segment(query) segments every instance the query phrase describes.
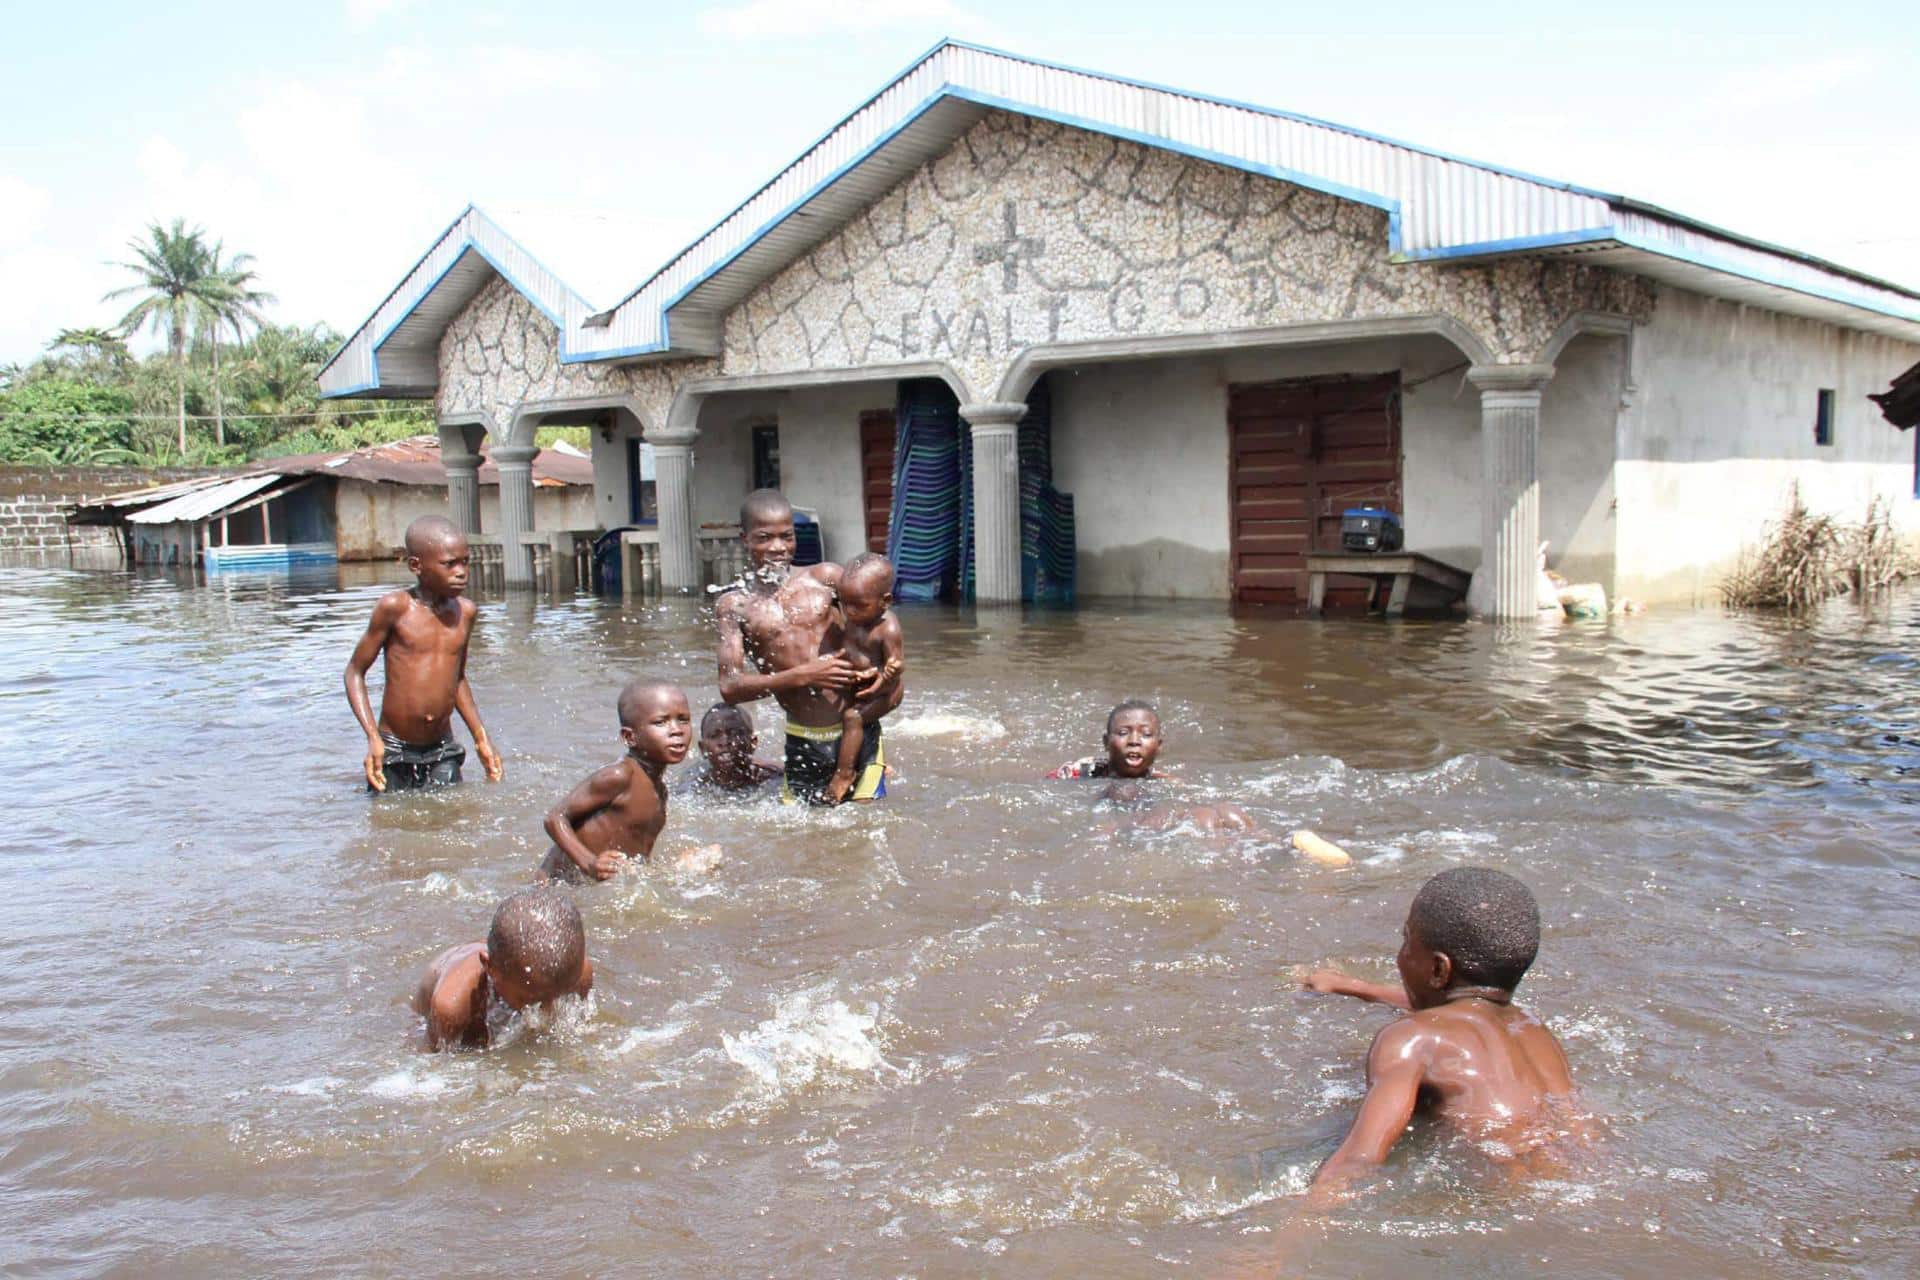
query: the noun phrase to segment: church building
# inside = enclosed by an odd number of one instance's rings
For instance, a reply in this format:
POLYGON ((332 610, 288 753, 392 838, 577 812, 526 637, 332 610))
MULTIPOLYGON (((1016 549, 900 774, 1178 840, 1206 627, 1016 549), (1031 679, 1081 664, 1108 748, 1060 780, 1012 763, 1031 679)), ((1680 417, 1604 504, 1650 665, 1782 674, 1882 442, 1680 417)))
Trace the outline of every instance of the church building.
POLYGON ((483 438, 498 475, 508 581, 527 581, 535 429, 550 423, 592 424, 596 519, 602 528, 657 522, 663 585, 700 587, 699 540, 733 522, 742 495, 771 480, 816 518, 828 559, 879 548, 895 555, 905 595, 995 602, 1097 596, 1292 602, 1305 597, 1305 555, 1338 548, 1344 511, 1377 506, 1400 516, 1407 548, 1473 574, 1472 604, 1494 618, 1533 615, 1538 544, 1566 576, 1647 601, 1701 600, 1797 485, 1810 508, 1856 519, 1880 496, 1909 535, 1918 530, 1915 443, 1881 422, 1867 396, 1920 359, 1920 292, 1622 197, 1443 154, 1340 125, 947 41, 928 52, 670 262, 611 286, 554 272, 564 256, 506 217, 466 208, 321 372, 325 395, 434 399, 454 521, 480 533, 476 473, 483 438))

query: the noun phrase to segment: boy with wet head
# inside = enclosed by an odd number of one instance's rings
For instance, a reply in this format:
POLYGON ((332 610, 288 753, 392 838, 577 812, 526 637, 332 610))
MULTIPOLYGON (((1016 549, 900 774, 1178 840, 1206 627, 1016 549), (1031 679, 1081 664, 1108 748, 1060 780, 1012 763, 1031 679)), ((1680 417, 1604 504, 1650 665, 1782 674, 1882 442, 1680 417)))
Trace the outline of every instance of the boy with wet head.
POLYGON ((1163 743, 1161 721, 1153 705, 1140 699, 1127 699, 1113 707, 1107 718, 1103 741, 1106 755, 1084 757, 1061 766, 1047 775, 1053 780, 1093 778, 1138 779, 1165 776, 1154 768, 1163 743))
MULTIPOLYGON (((618 698, 619 737, 628 750, 620 760, 593 773, 558 802, 547 814, 544 827, 554 843, 539 868, 542 876, 576 882, 611 879, 633 858, 649 858, 667 817, 666 768, 685 759, 693 736, 687 697, 679 687, 663 680, 637 679, 626 684, 618 698)), ((687 857, 709 858, 718 851, 707 847, 687 857)))
POLYGON ((351 655, 344 674, 348 701, 368 740, 363 768, 369 789, 378 792, 458 783, 465 752, 451 736, 451 715, 457 710, 466 724, 489 781, 499 781, 504 769, 480 718, 466 675, 466 660, 477 607, 463 595, 468 583, 469 555, 466 538, 445 517, 425 516, 410 523, 406 535, 407 564, 418 580, 414 588, 389 592, 376 603, 368 628, 351 655), (375 658, 384 654, 385 684, 379 716, 372 714, 365 677, 375 658))
POLYGON ((428 1049, 450 1046, 485 1048, 490 1042, 489 1014, 501 1006, 514 1012, 535 1004, 548 1006, 561 997, 587 994, 593 983, 593 967, 586 954, 584 927, 578 909, 566 894, 551 888, 530 888, 509 897, 496 909, 486 941, 457 945, 437 957, 419 983, 411 1004, 425 1018, 428 1049))
POLYGON ((795 539, 792 507, 778 490, 762 489, 747 495, 740 512, 742 535, 750 566, 740 585, 721 594, 716 603, 719 689, 725 703, 737 705, 772 695, 786 713, 786 770, 790 794, 817 804, 824 801, 856 666, 842 653, 843 639, 835 607, 842 571, 838 564, 793 567, 795 539), (796 769, 809 770, 809 761, 817 783, 795 782, 796 769), (828 768, 818 770, 819 744, 829 744, 828 768))
POLYGON ((1519 1155, 1579 1127, 1569 1066, 1558 1042, 1542 1023, 1513 1003, 1513 992, 1537 955, 1541 931, 1537 903, 1525 884, 1497 870, 1460 867, 1430 878, 1411 903, 1397 960, 1399 985, 1366 982, 1328 969, 1315 970, 1304 980, 1305 989, 1390 1005, 1410 1013, 1376 1035, 1367 1060, 1368 1090, 1347 1138, 1316 1175, 1309 1202, 1324 1203, 1341 1197, 1351 1183, 1382 1163, 1420 1104, 1428 1105, 1447 1122, 1468 1131, 1489 1153, 1519 1155))
POLYGON ((727 791, 751 790, 781 775, 781 765, 755 758, 757 735, 749 715, 739 708, 722 702, 710 707, 703 716, 699 730, 699 747, 707 767, 697 784, 705 788, 727 791))
POLYGON ((844 567, 838 592, 844 624, 843 653, 860 671, 842 716, 841 732, 832 771, 825 788, 825 801, 834 805, 848 798, 864 803, 885 795, 885 769, 880 720, 899 706, 903 696, 903 635, 896 615, 892 612, 894 569, 887 557, 869 552, 857 556, 844 567))

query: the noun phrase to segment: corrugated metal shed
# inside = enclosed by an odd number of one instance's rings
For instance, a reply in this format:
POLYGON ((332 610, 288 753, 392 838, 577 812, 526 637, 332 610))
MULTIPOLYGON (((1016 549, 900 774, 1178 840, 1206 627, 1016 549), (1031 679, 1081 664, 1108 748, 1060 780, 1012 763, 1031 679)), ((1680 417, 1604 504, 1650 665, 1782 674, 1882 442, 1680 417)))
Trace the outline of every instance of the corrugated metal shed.
POLYGON ((1466 160, 1307 117, 1027 59, 949 40, 938 44, 714 227, 610 309, 596 313, 531 252, 478 209, 468 208, 321 373, 325 394, 430 395, 440 331, 497 269, 560 326, 563 362, 712 355, 719 351, 721 318, 759 282, 814 246, 993 109, 1005 109, 1174 150, 1320 190, 1382 209, 1389 215, 1389 252, 1402 261, 1468 261, 1504 255, 1575 254, 1701 291, 1910 340, 1920 340, 1920 292, 1695 222, 1634 200, 1466 160))
POLYGON ((242 501, 282 480, 283 476, 276 471, 237 477, 209 484, 159 504, 133 513, 126 518, 132 524, 161 524, 198 521, 216 515, 224 509, 242 501))

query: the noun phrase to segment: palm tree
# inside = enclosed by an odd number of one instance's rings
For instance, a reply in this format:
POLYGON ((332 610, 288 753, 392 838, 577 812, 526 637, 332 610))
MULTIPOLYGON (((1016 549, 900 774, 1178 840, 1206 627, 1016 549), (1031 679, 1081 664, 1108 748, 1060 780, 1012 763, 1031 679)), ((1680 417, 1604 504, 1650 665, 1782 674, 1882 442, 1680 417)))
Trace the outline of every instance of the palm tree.
POLYGON ((48 352, 72 351, 83 360, 101 360, 119 366, 129 357, 125 339, 116 330, 94 326, 61 329, 47 345, 48 352))
POLYGON ((150 223, 147 240, 133 239, 127 243, 136 260, 117 264, 139 277, 139 282, 105 294, 102 301, 133 295, 142 295, 118 325, 129 334, 144 326, 165 334, 174 367, 179 450, 187 452, 185 365, 188 328, 201 306, 222 302, 231 291, 216 271, 214 256, 205 243, 202 228, 187 229, 183 219, 175 218, 170 228, 150 223))
POLYGON ((264 321, 257 308, 277 301, 271 294, 255 289, 251 254, 239 253, 223 263, 221 259, 223 245, 217 241, 210 252, 210 272, 218 284, 218 297, 200 297, 196 306, 196 329, 209 338, 212 363, 216 445, 224 445, 224 405, 220 378, 219 347, 220 327, 224 325, 232 330, 237 342, 245 342, 247 325, 258 327, 264 321))

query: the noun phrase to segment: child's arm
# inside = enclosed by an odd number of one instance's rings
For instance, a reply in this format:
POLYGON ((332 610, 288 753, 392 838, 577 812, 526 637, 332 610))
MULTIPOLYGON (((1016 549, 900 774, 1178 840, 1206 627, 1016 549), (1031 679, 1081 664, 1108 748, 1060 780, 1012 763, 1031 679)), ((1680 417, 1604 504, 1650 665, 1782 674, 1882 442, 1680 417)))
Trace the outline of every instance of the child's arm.
POLYGON ((1308 1194, 1308 1207, 1323 1207, 1344 1198, 1352 1182, 1382 1164, 1411 1119, 1427 1063, 1419 1047, 1420 1031, 1413 1023, 1403 1020, 1387 1026, 1375 1039, 1368 1058, 1369 1089, 1346 1139, 1318 1172, 1308 1194))
POLYGON ((487 986, 484 980, 484 963, 477 953, 460 959, 435 981, 425 1010, 427 1047, 432 1051, 452 1044, 484 1047, 487 1041, 487 986))
MULTIPOLYGON (((872 631, 872 638, 878 641, 883 660, 881 666, 875 669, 855 691, 855 698, 869 708, 878 705, 893 695, 897 690, 904 671, 903 634, 896 617, 889 611, 872 631)), ((878 714, 866 714, 868 724, 884 715, 883 711, 878 714)))
POLYGON ((368 783, 377 791, 385 791, 384 758, 385 747, 371 706, 366 683, 366 673, 388 642, 394 624, 408 606, 405 592, 391 592, 376 603, 366 631, 354 649, 345 668, 344 683, 350 707, 366 735, 368 746, 363 766, 368 783))
POLYGON ((1403 985, 1367 982, 1326 968, 1317 968, 1307 974, 1301 983, 1303 989, 1319 993, 1346 995, 1369 1002, 1386 1004, 1404 1011, 1411 1007, 1403 985))
POLYGON ((618 764, 600 769, 573 789, 547 813, 545 820, 545 829, 556 845, 582 871, 598 880, 608 880, 628 861, 621 851, 611 849, 595 855, 580 839, 576 828, 578 823, 614 803, 626 787, 626 768, 618 764))
MULTIPOLYGON (((470 629, 467 642, 462 645, 460 657, 460 677, 455 690, 455 708, 467 726, 488 781, 499 782, 504 772, 502 759, 492 744, 479 714, 466 674, 466 664, 471 635, 470 629)), ((463 602, 464 607, 472 608, 477 615, 477 607, 468 602, 463 602)))

